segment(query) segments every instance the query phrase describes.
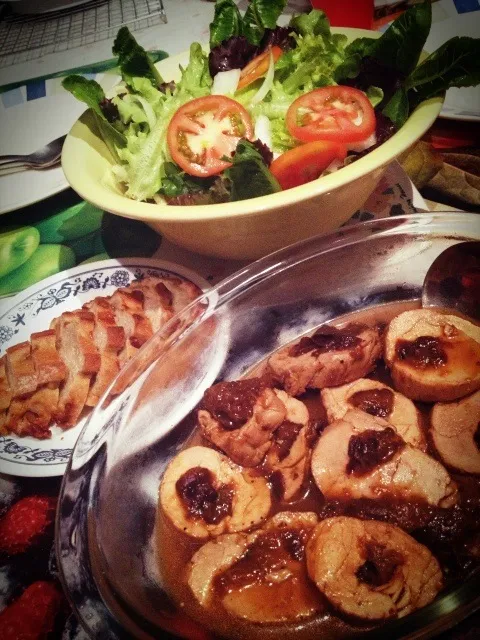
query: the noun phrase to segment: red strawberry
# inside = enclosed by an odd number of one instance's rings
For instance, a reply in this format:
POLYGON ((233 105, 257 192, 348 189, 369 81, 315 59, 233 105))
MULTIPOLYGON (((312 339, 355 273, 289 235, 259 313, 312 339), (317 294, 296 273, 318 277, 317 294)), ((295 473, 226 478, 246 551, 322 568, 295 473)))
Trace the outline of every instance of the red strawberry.
POLYGON ((20 597, 0 613, 0 639, 5 640, 44 640, 53 629, 56 617, 60 610, 63 598, 60 592, 52 582, 38 581, 29 586, 20 597))
POLYGON ((41 538, 53 521, 55 514, 56 498, 45 496, 28 496, 17 501, 7 512, 0 521, 0 550, 12 555, 22 553, 41 538))

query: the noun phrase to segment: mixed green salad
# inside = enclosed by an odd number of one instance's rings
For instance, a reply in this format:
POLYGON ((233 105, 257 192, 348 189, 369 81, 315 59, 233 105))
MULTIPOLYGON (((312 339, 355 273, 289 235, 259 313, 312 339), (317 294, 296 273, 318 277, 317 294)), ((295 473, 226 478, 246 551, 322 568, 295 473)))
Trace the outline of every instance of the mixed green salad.
POLYGON ((291 18, 287 26, 276 25, 287 0, 252 0, 243 16, 233 0, 216 0, 208 54, 198 42, 191 45, 188 65, 182 69, 178 83, 163 78, 145 51, 125 27, 121 28, 112 47, 123 78, 112 97, 106 97, 100 84, 75 74, 64 79, 63 86, 92 109, 101 134, 116 160, 108 178, 128 197, 139 201, 166 202, 173 205, 217 203, 251 198, 294 187, 342 167, 382 143, 402 127, 412 110, 426 99, 441 95, 449 88, 480 84, 480 39, 454 37, 418 64, 432 22, 430 1, 415 5, 402 14, 380 38, 359 38, 350 43, 345 35, 332 32, 326 15, 317 9, 291 18))

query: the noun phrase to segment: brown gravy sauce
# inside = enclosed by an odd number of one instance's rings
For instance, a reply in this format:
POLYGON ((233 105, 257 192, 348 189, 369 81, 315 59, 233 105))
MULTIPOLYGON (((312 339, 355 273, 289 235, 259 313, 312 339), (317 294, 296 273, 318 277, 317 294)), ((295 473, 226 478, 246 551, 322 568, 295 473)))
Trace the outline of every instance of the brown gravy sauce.
MULTIPOLYGON (((346 501, 326 501, 312 480, 308 480, 303 493, 294 501, 287 503, 274 501, 270 516, 281 511, 314 511, 320 520, 333 516, 344 515, 392 523, 402 528, 431 550, 441 564, 445 578, 446 587, 465 578, 480 567, 480 555, 467 554, 466 549, 478 549, 480 545, 480 477, 450 473, 459 487, 460 502, 450 510, 412 501, 406 502, 395 498, 387 501, 363 499, 346 501)), ((198 621, 213 632, 212 638, 228 637, 234 640, 308 640, 334 640, 361 637, 365 631, 381 624, 354 623, 336 614, 316 588, 312 590, 318 600, 318 613, 306 621, 257 625, 230 615, 216 599, 207 611, 197 603, 186 583, 186 566, 192 556, 205 542, 192 539, 175 529, 159 508, 157 512, 157 558, 163 585, 173 600, 185 614, 198 621)), ((359 577, 369 584, 383 584, 402 562, 402 558, 389 551, 371 546, 359 577)), ((387 323, 400 312, 420 306, 416 303, 395 303, 379 306, 371 310, 337 318, 334 323, 339 329, 352 322, 366 324, 387 323)), ((298 398, 306 404, 310 414, 313 438, 317 438, 328 423, 318 390, 310 390, 298 398)), ((252 580, 254 561, 250 562, 245 555, 245 567, 237 563, 228 578, 216 582, 216 590, 226 589, 228 580, 243 581, 252 580)), ((394 387, 389 373, 382 360, 369 377, 394 387)), ((211 446, 197 430, 185 444, 184 448, 196 445, 211 446)), ((426 426, 431 405, 416 404, 426 426)), ((247 379, 260 376, 264 366, 263 361, 245 375, 247 379)), ((429 441, 428 454, 435 456, 435 451, 429 441)), ((289 554, 281 542, 283 554, 289 554)), ((265 598, 270 597, 266 589, 265 598)), ((272 546, 279 545, 278 539, 272 546)))
POLYGON ((316 356, 323 353, 353 348, 361 345, 361 339, 357 336, 365 327, 365 325, 351 323, 341 328, 330 325, 323 325, 310 336, 302 337, 300 341, 292 346, 289 352, 289 356, 296 357, 310 352, 316 356))

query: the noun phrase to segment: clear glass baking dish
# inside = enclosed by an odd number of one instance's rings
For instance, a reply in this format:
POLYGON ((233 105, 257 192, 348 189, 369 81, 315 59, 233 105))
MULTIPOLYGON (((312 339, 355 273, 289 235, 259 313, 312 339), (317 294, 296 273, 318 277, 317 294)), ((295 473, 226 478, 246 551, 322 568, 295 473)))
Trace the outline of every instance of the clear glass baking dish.
MULTIPOLYGON (((392 302, 418 301, 426 271, 439 252, 464 239, 480 239, 480 217, 474 214, 452 213, 425 213, 363 223, 293 245, 253 263, 226 279, 181 313, 143 347, 137 357, 124 368, 82 431, 63 481, 58 511, 56 544, 60 573, 67 594, 82 624, 93 638, 168 638, 173 631, 184 637, 210 638, 209 634, 182 625, 182 618, 164 592, 155 559, 155 520, 159 483, 166 466, 192 432, 192 425, 185 419, 211 384, 220 379, 235 379, 281 345, 338 316, 392 302)), ((442 593, 432 604, 404 618, 387 622, 378 631, 365 633, 365 637, 426 638, 448 628, 480 606, 480 579, 479 575, 442 593)))

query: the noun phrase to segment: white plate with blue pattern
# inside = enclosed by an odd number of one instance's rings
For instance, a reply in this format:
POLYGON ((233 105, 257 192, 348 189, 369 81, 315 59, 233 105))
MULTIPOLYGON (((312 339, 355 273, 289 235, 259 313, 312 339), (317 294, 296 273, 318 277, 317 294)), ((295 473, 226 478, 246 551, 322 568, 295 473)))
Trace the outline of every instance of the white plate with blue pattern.
MULTIPOLYGON (((43 280, 14 297, 0 300, 0 356, 4 354, 7 348, 24 341, 29 340, 31 333, 48 329, 52 319, 64 312, 78 309, 86 302, 98 296, 110 296, 118 287, 122 287, 149 275, 159 276, 172 275, 195 284, 205 292, 209 287, 209 283, 188 268, 168 262, 149 258, 124 258, 100 261, 78 266, 43 280)), ((51 439, 41 440, 30 437, 18 437, 12 434, 0 435, 0 472, 24 477, 47 477, 63 475, 73 448, 86 420, 86 416, 72 429, 63 430, 55 426, 51 428, 52 435, 51 439)))

